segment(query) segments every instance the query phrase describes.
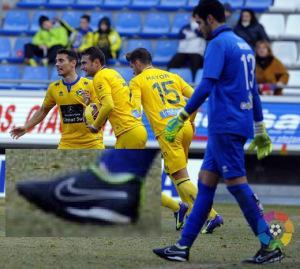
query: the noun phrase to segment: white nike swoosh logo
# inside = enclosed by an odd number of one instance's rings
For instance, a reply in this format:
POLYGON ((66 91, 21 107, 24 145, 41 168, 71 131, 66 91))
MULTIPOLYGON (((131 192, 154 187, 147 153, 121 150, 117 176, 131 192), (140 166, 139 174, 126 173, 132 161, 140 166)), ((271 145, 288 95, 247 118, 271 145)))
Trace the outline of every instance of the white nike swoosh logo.
POLYGON ((100 189, 90 189, 78 188, 74 187, 75 179, 76 178, 72 177, 68 179, 61 182, 56 186, 55 191, 55 195, 59 200, 67 202, 76 202, 100 199, 100 200, 107 199, 125 199, 129 198, 127 192, 123 191, 115 191, 100 189), (73 196, 68 196, 63 193, 64 188, 68 189, 66 190, 73 196))
POLYGON ((185 252, 183 251, 173 251, 169 249, 171 248, 166 248, 164 251, 165 254, 175 254, 173 255, 178 254, 185 254, 185 252))
POLYGON ((89 209, 81 209, 70 207, 66 207, 66 211, 73 215, 81 217, 92 218, 111 222, 121 224, 126 224, 130 223, 130 218, 127 216, 122 215, 114 211, 105 208, 97 207, 93 207, 89 209))

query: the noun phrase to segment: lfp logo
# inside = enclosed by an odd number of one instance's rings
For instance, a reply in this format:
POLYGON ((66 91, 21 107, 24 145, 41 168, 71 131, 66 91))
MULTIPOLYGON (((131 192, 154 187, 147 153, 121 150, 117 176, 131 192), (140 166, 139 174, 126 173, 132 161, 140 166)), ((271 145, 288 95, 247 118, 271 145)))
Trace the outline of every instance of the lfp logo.
MULTIPOLYGON (((294 231, 294 225, 293 223, 285 213, 281 212, 280 212, 271 211, 264 214, 265 219, 269 225, 270 229, 270 233, 271 233, 274 239, 272 243, 272 244, 276 244, 282 247, 288 245, 291 241, 294 231)), ((259 238, 262 242, 263 243, 267 245, 269 244, 271 240, 270 236, 268 236, 264 233, 260 233, 259 238)))

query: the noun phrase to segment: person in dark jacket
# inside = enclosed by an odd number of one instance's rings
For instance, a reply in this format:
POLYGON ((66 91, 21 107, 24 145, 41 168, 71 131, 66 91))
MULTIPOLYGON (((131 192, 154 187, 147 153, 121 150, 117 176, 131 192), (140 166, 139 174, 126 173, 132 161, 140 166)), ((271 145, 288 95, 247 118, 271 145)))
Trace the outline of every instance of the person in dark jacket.
POLYGON ((245 9, 240 12, 242 13, 241 14, 238 23, 234 29, 234 32, 241 37, 253 48, 255 48, 256 42, 261 40, 265 40, 269 41, 269 38, 265 31, 264 27, 259 23, 254 13, 251 9, 245 9))

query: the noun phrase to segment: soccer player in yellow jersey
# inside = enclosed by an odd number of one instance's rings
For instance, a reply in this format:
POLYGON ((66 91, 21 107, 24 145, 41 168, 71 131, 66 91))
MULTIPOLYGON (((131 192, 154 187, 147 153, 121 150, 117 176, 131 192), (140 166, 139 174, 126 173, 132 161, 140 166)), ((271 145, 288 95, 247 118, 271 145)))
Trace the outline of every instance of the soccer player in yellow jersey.
POLYGON ((104 149, 103 140, 103 134, 102 130, 96 133, 91 133, 84 123, 83 117, 84 109, 89 102, 96 102, 96 97, 92 81, 86 78, 81 77, 76 73, 77 57, 76 53, 69 50, 62 49, 58 51, 56 58, 56 66, 58 73, 63 78, 50 84, 46 93, 43 103, 41 107, 24 126, 16 127, 11 130, 11 136, 17 139, 29 131, 43 120, 54 106, 57 105, 59 109, 60 116, 62 127, 62 132, 61 139, 58 146, 58 149, 104 149))
MULTIPOLYGON (((173 144, 166 141, 163 135, 164 130, 170 118, 174 117, 186 104, 185 98, 190 98, 193 93, 192 87, 188 84, 178 75, 153 67, 151 54, 145 48, 139 48, 127 54, 126 58, 130 64, 134 71, 135 76, 130 83, 130 87, 136 107, 139 111, 142 105, 145 113, 155 134, 157 140, 161 149, 164 160, 165 170, 171 177, 182 201, 188 203, 190 212, 197 193, 195 185, 190 181, 187 169, 188 152, 193 136, 194 130, 192 122, 196 116, 191 117, 190 121, 186 121, 184 126, 181 130, 173 144)), ((210 213, 209 219, 215 219, 218 215, 213 208, 210 213)), ((164 204, 165 197, 161 200, 164 204)), ((176 222, 179 226, 183 224, 176 222)), ((222 223, 213 223, 219 225, 222 223)))
POLYGON ((105 66, 105 57, 102 51, 95 47, 91 47, 83 52, 81 58, 81 67, 83 71, 85 71, 87 76, 92 76, 95 89, 100 105, 99 113, 93 125, 88 126, 92 132, 97 132, 105 123, 108 118, 110 122, 117 140, 116 139, 115 149, 144 149, 147 139, 147 132, 142 122, 141 113, 138 113, 131 101, 131 95, 129 87, 122 76, 115 70, 105 66))

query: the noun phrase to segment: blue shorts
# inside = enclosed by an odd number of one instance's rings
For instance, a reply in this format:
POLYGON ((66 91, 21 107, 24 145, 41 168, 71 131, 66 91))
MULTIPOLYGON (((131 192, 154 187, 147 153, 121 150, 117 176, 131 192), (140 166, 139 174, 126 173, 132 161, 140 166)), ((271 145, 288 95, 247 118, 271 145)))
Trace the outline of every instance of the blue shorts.
POLYGON ((244 156, 244 145, 248 139, 239 135, 231 134, 215 134, 213 135, 209 135, 207 145, 201 170, 207 170, 216 174, 225 179, 231 179, 244 176, 246 175, 244 156))

